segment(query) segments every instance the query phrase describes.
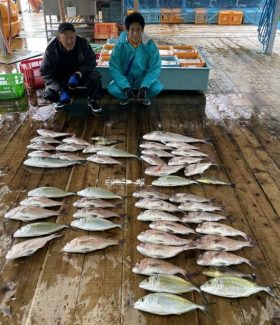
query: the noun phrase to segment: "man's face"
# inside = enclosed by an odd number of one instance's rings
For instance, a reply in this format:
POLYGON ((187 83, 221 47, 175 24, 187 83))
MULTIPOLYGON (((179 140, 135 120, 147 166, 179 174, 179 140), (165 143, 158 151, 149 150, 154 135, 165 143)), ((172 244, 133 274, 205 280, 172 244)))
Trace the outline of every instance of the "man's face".
POLYGON ((67 51, 70 51, 74 49, 76 42, 76 33, 70 30, 66 30, 63 32, 58 34, 58 38, 60 42, 67 51))
POLYGON ((142 38, 143 30, 141 26, 138 22, 135 22, 130 25, 128 32, 128 38, 134 42, 136 43, 140 42, 142 38))

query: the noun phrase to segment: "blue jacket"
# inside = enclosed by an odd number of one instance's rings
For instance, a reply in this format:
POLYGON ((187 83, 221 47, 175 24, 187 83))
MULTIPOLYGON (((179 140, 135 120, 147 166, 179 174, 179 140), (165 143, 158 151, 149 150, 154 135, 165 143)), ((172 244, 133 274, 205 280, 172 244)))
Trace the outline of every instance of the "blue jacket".
POLYGON ((150 87, 159 78, 161 69, 161 61, 159 51, 154 42, 143 33, 142 42, 136 49, 131 45, 127 38, 127 32, 123 32, 120 36, 118 43, 115 46, 112 52, 109 64, 109 70, 112 77, 118 86, 122 89, 128 88, 135 85, 139 87, 150 87), (134 58, 130 69, 129 68, 129 64, 134 56, 134 58))

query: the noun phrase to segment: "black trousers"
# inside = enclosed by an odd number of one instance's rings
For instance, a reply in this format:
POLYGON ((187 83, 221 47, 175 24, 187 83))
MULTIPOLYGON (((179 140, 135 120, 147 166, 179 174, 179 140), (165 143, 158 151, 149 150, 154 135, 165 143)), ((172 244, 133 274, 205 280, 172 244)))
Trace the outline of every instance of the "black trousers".
MULTIPOLYGON (((103 94, 102 87, 102 83, 101 76, 99 72, 95 70, 94 70, 89 73, 83 76, 81 82, 78 86, 85 86, 87 90, 89 99, 94 99, 94 100, 102 98, 103 94)), ((50 84, 45 87, 44 94, 44 98, 52 102, 59 102, 59 91, 58 91, 56 86, 50 84)), ((78 89, 69 89, 68 86, 68 80, 63 80, 60 82, 60 86, 62 89, 70 94, 72 94, 78 91, 78 89)))

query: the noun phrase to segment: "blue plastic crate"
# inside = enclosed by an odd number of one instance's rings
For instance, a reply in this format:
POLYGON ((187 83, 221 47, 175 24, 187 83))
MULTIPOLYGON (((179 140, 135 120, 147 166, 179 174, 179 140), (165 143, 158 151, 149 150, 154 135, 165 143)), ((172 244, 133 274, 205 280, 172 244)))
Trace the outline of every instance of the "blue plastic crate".
POLYGON ((183 15, 183 22, 186 23, 194 23, 195 21, 195 13, 194 9, 188 8, 187 8, 182 11, 183 15))
POLYGON ((164 67, 170 67, 170 68, 174 67, 178 67, 179 65, 178 59, 174 56, 161 56, 161 66, 164 67))
POLYGON ((218 20, 218 16, 220 9, 216 8, 208 8, 207 10, 208 14, 207 23, 210 24, 217 24, 218 20))
POLYGON ((244 16, 243 20, 244 24, 249 24, 258 25, 261 17, 262 11, 261 9, 257 8, 246 8, 244 9, 243 10, 244 16))

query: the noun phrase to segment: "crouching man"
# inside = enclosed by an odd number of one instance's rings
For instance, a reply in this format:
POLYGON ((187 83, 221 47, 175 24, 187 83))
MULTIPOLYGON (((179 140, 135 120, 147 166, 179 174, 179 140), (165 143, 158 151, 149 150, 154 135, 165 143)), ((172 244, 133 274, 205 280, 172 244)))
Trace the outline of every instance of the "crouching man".
POLYGON ((73 24, 64 22, 59 25, 57 37, 50 42, 46 49, 40 69, 40 72, 44 79, 46 85, 44 95, 45 99, 49 100, 56 103, 55 108, 58 110, 63 109, 64 105, 70 103, 71 99, 71 93, 80 86, 86 86, 88 94, 88 108, 91 113, 95 115, 101 113, 102 110, 97 101, 102 97, 102 86, 100 73, 95 69, 96 65, 96 56, 87 40, 77 35, 73 24))

